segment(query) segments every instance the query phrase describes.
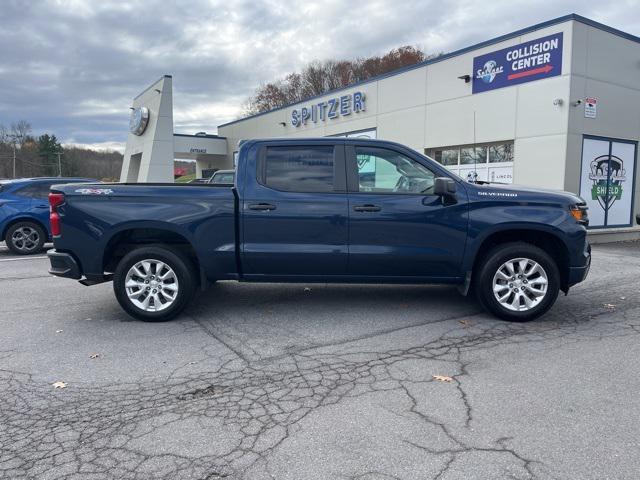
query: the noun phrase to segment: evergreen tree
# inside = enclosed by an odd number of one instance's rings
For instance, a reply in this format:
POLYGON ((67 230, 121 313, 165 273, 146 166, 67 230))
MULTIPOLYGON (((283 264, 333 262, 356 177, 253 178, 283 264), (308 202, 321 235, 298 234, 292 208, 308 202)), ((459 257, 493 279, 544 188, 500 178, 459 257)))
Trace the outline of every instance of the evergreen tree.
POLYGON ((44 167, 43 169, 47 175, 56 176, 60 173, 58 166, 59 165, 58 158, 58 154, 62 155, 63 151, 61 144, 58 141, 55 135, 43 134, 38 139, 38 154, 44 167))

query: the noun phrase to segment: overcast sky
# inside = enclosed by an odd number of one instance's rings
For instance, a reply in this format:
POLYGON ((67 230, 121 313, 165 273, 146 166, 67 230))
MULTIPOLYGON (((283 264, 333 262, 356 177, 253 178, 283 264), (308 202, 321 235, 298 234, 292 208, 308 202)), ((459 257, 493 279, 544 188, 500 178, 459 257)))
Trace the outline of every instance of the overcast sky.
POLYGON ((419 45, 426 53, 447 52, 565 14, 576 13, 640 36, 640 0, 605 2, 590 0, 506 0, 476 1, 408 0, 320 1, 200 0, 177 2, 166 0, 117 1, 61 0, 40 1, 0 0, 0 125, 23 119, 30 121, 35 134, 51 132, 64 142, 122 149, 125 141, 132 98, 163 74, 173 75, 174 101, 174 130, 179 133, 215 132, 217 125, 238 117, 243 102, 260 83, 278 78, 316 59, 345 59, 382 53, 403 44, 419 45))

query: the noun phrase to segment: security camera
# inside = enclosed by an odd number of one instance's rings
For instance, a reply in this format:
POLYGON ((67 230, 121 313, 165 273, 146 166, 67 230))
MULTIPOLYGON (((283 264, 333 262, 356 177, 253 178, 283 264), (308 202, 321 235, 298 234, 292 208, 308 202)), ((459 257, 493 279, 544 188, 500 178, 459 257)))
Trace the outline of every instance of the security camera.
POLYGON ((553 102, 553 105, 558 106, 562 106, 564 102, 563 99, 559 98, 555 98, 553 102))
POLYGON ((580 99, 575 101, 574 101, 572 105, 575 107, 580 105, 581 103, 582 105, 582 100, 580 99))

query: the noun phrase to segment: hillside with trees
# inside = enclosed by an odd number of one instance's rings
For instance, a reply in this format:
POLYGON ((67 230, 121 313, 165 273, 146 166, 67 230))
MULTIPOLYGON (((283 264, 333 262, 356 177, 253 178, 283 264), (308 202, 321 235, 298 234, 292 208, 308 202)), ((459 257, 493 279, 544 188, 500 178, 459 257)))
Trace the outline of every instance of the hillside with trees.
POLYGON ((85 148, 61 145, 56 136, 48 133, 35 137, 31 133, 31 125, 26 121, 22 120, 9 126, 0 125, 0 178, 48 176, 58 176, 61 170, 62 176, 78 176, 109 180, 115 180, 119 179, 122 162, 122 154, 114 151, 97 151, 85 148))
MULTIPOLYGON (((79 177, 93 178, 105 181, 119 181, 123 158, 122 154, 116 151, 99 151, 77 146, 63 146, 55 135, 46 133, 37 137, 31 135, 32 128, 29 122, 22 120, 8 126, 0 125, 0 178, 52 176, 79 177), (14 151, 15 153, 15 173, 14 170, 14 151)), ((195 162, 175 161, 176 167, 183 169, 187 175, 195 173, 195 162)))
POLYGON ((359 82, 440 56, 442 54, 428 55, 417 47, 409 46, 403 46, 392 50, 381 56, 375 56, 350 60, 336 60, 314 61, 305 66, 300 72, 291 73, 278 80, 260 85, 249 99, 245 102, 243 114, 248 116, 302 101, 308 98, 359 82))

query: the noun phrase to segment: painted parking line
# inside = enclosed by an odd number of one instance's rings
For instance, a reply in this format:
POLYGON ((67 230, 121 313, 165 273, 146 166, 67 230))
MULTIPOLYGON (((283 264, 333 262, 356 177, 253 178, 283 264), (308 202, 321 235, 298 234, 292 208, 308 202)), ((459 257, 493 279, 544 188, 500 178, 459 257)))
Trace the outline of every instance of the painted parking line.
POLYGON ((46 256, 37 256, 33 257, 29 256, 30 257, 21 257, 4 259, 0 259, 0 262, 7 262, 23 260, 25 260, 46 259, 48 257, 46 256))

